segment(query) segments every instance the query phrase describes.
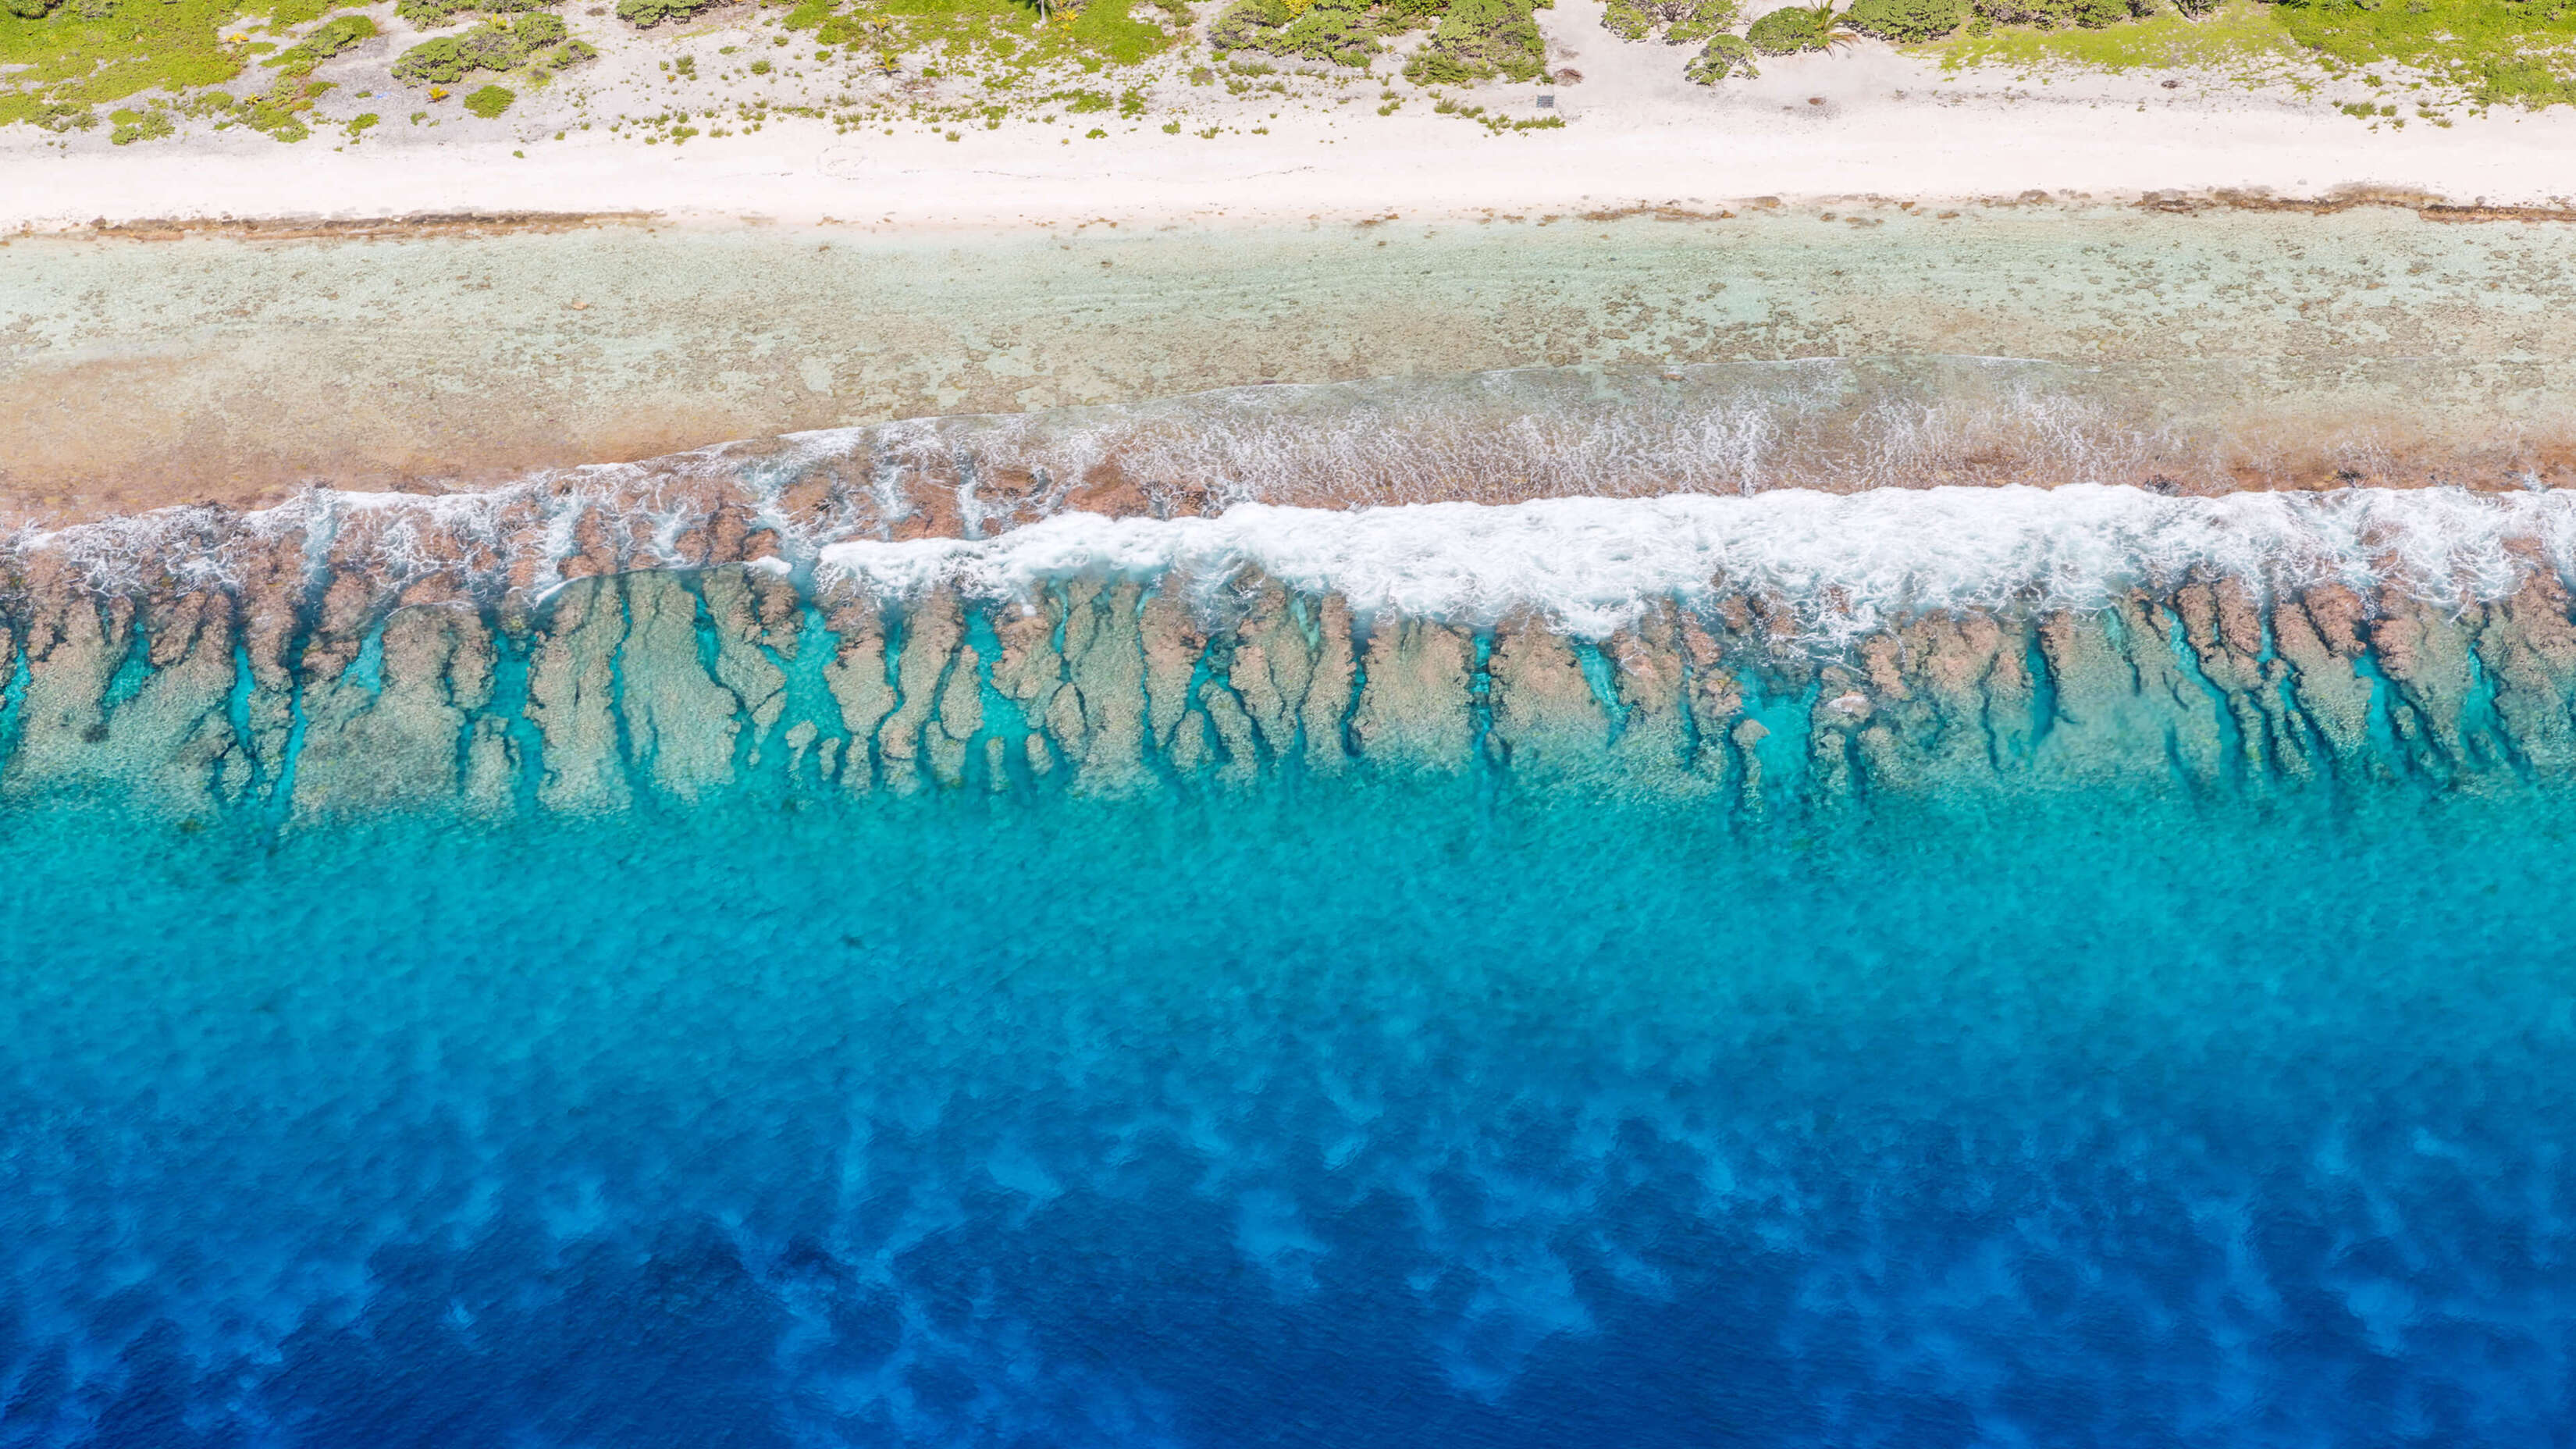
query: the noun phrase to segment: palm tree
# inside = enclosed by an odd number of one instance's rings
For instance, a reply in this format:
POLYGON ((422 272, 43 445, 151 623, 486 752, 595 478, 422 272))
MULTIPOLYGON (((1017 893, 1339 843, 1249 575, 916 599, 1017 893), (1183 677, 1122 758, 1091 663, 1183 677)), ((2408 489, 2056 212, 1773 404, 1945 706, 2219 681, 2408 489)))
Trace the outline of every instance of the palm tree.
POLYGON ((1831 0, 1818 0, 1817 4, 1801 7, 1810 18, 1815 43, 1809 48, 1831 50, 1839 49, 1857 42, 1862 34, 1846 23, 1841 13, 1836 11, 1831 0))
POLYGON ((1837 49, 1855 42, 1859 36, 1834 9, 1831 0, 1819 0, 1816 4, 1787 6, 1761 15, 1749 26, 1746 37, 1755 49, 1768 55, 1785 55, 1805 51, 1837 49))

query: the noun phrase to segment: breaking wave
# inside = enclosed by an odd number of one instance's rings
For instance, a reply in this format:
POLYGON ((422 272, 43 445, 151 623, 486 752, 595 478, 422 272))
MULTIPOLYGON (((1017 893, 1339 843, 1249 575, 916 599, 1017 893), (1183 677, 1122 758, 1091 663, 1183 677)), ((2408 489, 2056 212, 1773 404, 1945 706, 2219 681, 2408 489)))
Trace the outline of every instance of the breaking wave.
POLYGON ((1887 490, 1853 496, 1788 490, 1749 497, 1551 500, 1495 507, 1450 503, 1339 512, 1244 504, 1212 519, 1142 520, 1066 514, 989 541, 838 542, 819 551, 822 568, 892 596, 917 596, 939 586, 986 598, 1024 598, 1059 579, 1107 574, 1141 580, 1176 577, 1222 584, 1254 571, 1302 592, 1340 594, 1355 610, 1485 626, 1526 611, 1582 637, 1603 638, 1633 620, 1646 601, 1743 594, 1785 604, 1820 642, 1839 643, 1909 616, 1967 611, 2091 612, 2125 591, 2227 579, 2270 594, 2335 583, 2366 593, 2393 585, 2424 601, 2453 606, 2506 598, 2540 565, 2565 577, 2576 564, 2576 506, 2557 493, 2483 497, 2458 490, 2350 490, 2328 495, 2239 494, 2210 499, 2161 497, 2135 488, 2077 484, 2062 488, 1887 490))
POLYGON ((2452 609, 2509 596, 2538 569, 2576 580, 2576 500, 2554 491, 2479 494, 2456 488, 2173 496, 2128 486, 1884 489, 1852 494, 1786 489, 1739 497, 1698 494, 1323 509, 1243 501, 1213 515, 1164 518, 1067 510, 988 537, 886 538, 797 512, 778 492, 748 488, 641 499, 529 485, 443 497, 315 491, 276 508, 235 516, 185 509, 18 537, 14 573, 51 558, 103 594, 245 589, 262 577, 294 589, 358 589, 381 605, 458 599, 537 601, 577 577, 748 562, 817 586, 851 586, 893 601, 944 588, 987 601, 1024 600, 1061 580, 1114 577, 1209 595, 1250 575, 1346 599, 1354 611, 1480 625, 1527 613, 1588 638, 1613 633, 1650 601, 1749 596, 1798 621, 1808 643, 1833 646, 1903 618, 1960 611, 2090 611, 2127 591, 2231 580, 2261 597, 2334 583, 2368 597, 2385 590, 2452 609))

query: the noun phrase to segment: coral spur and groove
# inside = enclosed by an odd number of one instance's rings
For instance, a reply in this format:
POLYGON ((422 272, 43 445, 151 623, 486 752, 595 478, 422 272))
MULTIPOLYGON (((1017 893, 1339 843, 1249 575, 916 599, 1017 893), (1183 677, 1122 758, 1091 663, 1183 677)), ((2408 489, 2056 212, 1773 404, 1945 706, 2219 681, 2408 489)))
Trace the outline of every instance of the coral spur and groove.
POLYGON ((2576 640, 2563 564, 2576 516, 2552 495, 2353 494, 2320 502, 2162 499, 2131 489, 1945 491, 1908 497, 1634 500, 1350 512, 1258 508, 1168 522, 1069 515, 987 539, 886 541, 754 486, 704 485, 646 499, 553 486, 431 500, 318 493, 264 514, 182 510, 17 539, 0 602, 0 792, 106 798, 186 818, 237 813, 275 820, 384 807, 599 812, 749 789, 862 795, 951 789, 1112 791, 1366 771, 1685 798, 1750 810, 1884 794, 2101 786, 2205 793, 2407 781, 2443 789, 2558 780, 2576 769, 2576 640))

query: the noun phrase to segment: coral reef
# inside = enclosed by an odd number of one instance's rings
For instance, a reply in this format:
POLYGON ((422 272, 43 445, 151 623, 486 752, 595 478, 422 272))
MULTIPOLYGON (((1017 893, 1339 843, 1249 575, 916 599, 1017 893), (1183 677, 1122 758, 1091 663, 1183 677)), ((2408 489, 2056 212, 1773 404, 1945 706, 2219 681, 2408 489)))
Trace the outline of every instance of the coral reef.
MULTIPOLYGON (((817 545, 776 499, 716 490, 616 506, 535 490, 433 501, 318 494, 294 508, 238 517, 203 509, 19 540, 0 602, 0 793, 108 795, 186 816, 242 811, 276 818, 401 806, 598 811, 748 788, 859 793, 1223 783, 1267 772, 1395 771, 1670 797, 1756 810, 1908 792, 2103 786, 2192 793, 2409 783, 2455 790, 2564 779, 2576 765, 2576 624, 2558 567, 2558 515, 2466 501, 2422 508, 2428 533, 2450 507, 2487 512, 2441 539, 2402 540, 2388 519, 2282 516, 2388 558, 2376 581, 2350 582, 2350 556, 2321 552, 2294 571, 2295 537, 2270 537, 2271 564, 2231 568, 2224 538, 2167 576, 2114 559, 2085 587, 2057 586, 2096 536, 2153 544, 2128 515, 2090 533, 2040 519, 1946 593, 1920 577, 1860 591, 1858 574, 1794 583, 1815 561, 1740 566, 1682 588, 1648 571, 1584 607, 1467 578, 1372 576, 1357 543, 1339 542, 1343 581, 1235 547, 1188 551, 1147 519, 1059 540, 1035 528, 1008 576, 970 541, 817 545), (2016 575, 2011 553, 2052 528, 2064 555, 2016 575), (2462 568, 2480 575, 2449 594, 2436 585, 2462 568)), ((1919 539, 1830 566, 1882 570, 1919 539)), ((1286 537, 1302 520, 1273 509, 1251 521, 1286 537)))

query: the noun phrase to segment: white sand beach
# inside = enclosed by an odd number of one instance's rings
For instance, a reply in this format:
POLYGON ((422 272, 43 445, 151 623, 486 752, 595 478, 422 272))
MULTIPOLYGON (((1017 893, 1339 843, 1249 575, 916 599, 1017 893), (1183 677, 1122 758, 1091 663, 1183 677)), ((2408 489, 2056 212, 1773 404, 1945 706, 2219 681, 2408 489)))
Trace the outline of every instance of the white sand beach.
MULTIPOLYGON (((117 150, 95 134, 62 141, 26 126, 0 129, 0 230, 40 230, 147 219, 392 217, 454 211, 588 213, 940 226, 1116 220, 1130 225, 1567 214, 1658 207, 1714 212, 1757 198, 2005 199, 2041 191, 2058 200, 2121 201, 2149 193, 2234 191, 2307 199, 2360 189, 2503 207, 2576 207, 2576 108, 2459 110, 2405 129, 2365 127, 2327 104, 2339 93, 2160 70, 2020 75, 1992 65, 1954 70, 1869 40, 1842 52, 1764 60, 1762 77, 1711 89, 1681 79, 1682 51, 1619 41, 1600 28, 1598 0, 1567 0, 1538 16, 1554 63, 1581 82, 1451 87, 1445 94, 1502 118, 1562 118, 1562 129, 1501 132, 1434 109, 1420 89, 1389 77, 1294 77, 1296 87, 1236 96, 1188 77, 1201 52, 1174 53, 1105 79, 1137 89, 1147 108, 1086 133, 1087 118, 1016 113, 985 126, 856 125, 771 112, 758 128, 651 146, 605 129, 615 116, 692 104, 709 117, 750 97, 877 104, 971 100, 973 81, 721 72, 728 47, 752 47, 777 22, 758 7, 732 6, 682 31, 614 34, 618 21, 575 16, 617 47, 495 121, 461 116, 453 103, 408 124, 397 114, 348 145, 326 131, 290 147, 242 129, 117 150), (682 53, 710 59, 685 85, 652 66, 682 53), (1401 98, 1393 114, 1376 114, 1381 94, 1401 98)), ((387 70, 401 37, 376 39, 323 67, 339 86, 325 111, 412 105, 387 70)))

